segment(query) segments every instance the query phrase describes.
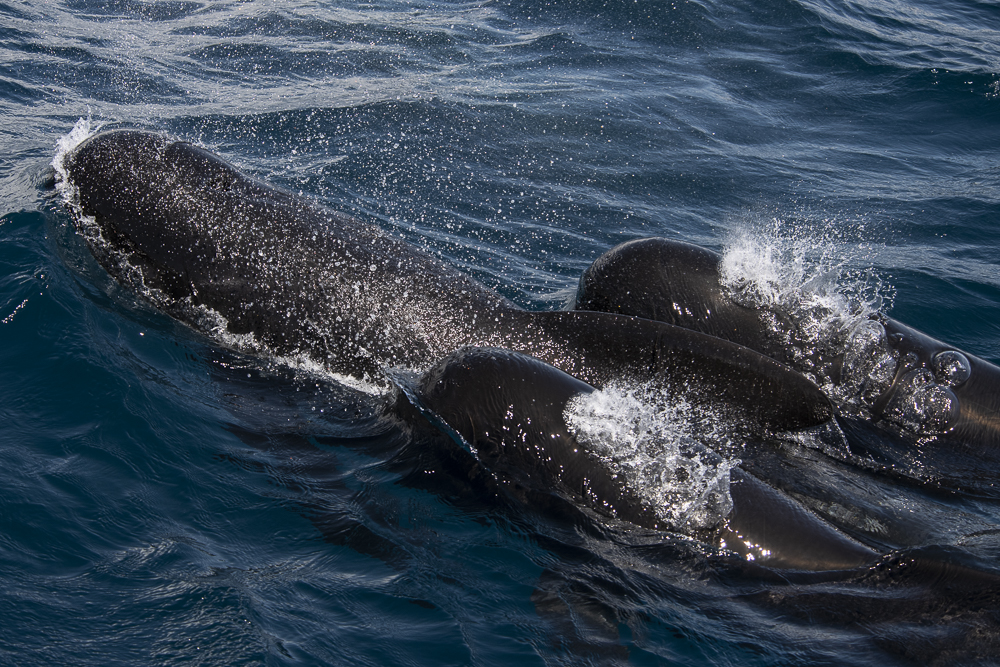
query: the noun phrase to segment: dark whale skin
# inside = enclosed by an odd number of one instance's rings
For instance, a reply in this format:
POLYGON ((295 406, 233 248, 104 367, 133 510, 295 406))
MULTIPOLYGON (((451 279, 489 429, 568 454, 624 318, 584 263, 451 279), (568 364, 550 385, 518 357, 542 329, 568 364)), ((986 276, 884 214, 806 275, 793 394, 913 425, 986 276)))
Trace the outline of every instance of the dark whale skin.
MULTIPOLYGON (((656 530, 677 530, 661 518, 656 508, 627 486, 574 436, 563 417, 569 400, 594 392, 594 388, 534 358, 504 350, 469 347, 446 356, 422 377, 414 392, 416 404, 446 426, 445 430, 474 452, 479 463, 494 474, 505 489, 531 507, 544 507, 548 496, 558 496, 612 518, 656 530)), ((780 491, 741 468, 731 470, 732 511, 714 528, 694 531, 698 537, 768 568, 818 572, 856 568, 875 563, 880 555, 831 526, 780 491)))
POLYGON ((720 338, 642 318, 605 313, 525 311, 452 267, 377 228, 251 178, 205 149, 145 132, 118 129, 90 137, 65 158, 68 181, 75 194, 74 216, 96 259, 114 278, 148 296, 159 309, 212 336, 252 336, 253 343, 273 354, 305 356, 331 371, 379 378, 385 368, 402 367, 424 371, 447 354, 467 346, 503 348, 531 355, 597 388, 621 380, 655 383, 672 395, 683 396, 722 410, 753 431, 792 430, 823 423, 833 415, 830 403, 812 382, 767 356, 720 338))

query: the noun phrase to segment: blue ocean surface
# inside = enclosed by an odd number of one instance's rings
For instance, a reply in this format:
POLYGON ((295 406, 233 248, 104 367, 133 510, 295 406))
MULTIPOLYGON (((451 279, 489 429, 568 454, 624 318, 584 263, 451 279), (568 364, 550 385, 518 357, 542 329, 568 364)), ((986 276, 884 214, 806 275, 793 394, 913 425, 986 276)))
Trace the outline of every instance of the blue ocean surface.
MULTIPOLYGON (((625 240, 659 235, 762 260, 755 271, 824 277, 898 320, 996 364, 1000 356, 1000 5, 972 0, 558 0, 553 2, 392 0, 353 4, 304 0, 0 2, 0 495, 0 664, 19 665, 860 665, 1000 663, 1000 598, 942 600, 931 582, 908 587, 738 577, 705 547, 680 536, 631 532, 595 519, 567 524, 499 497, 462 473, 464 451, 431 446, 382 414, 384 396, 358 381, 227 348, 178 323, 117 284, 93 259, 50 180, 58 144, 81 119, 92 129, 139 128, 203 145, 249 174, 374 224, 455 265, 528 310, 552 310, 571 300, 582 272, 603 252, 625 240)), ((1000 577, 1000 490, 944 491, 845 467, 829 479, 895 516, 915 516, 906 547, 941 550, 1000 577)))

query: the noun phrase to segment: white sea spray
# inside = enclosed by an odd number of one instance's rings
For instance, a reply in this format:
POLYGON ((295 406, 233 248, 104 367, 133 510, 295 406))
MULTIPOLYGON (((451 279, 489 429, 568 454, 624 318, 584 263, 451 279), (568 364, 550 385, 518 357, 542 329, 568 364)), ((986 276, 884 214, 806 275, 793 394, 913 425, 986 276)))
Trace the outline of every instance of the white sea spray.
POLYGON ((722 285, 732 300, 742 305, 761 311, 772 324, 773 334, 787 346, 798 369, 821 384, 831 380, 823 374, 829 370, 815 365, 845 352, 853 331, 862 323, 891 306, 893 291, 871 265, 878 244, 844 241, 843 229, 852 226, 842 221, 829 221, 824 230, 817 232, 796 224, 774 219, 768 222, 742 225, 727 238, 720 267, 722 285))
POLYGON ((66 200, 70 201, 73 197, 73 193, 69 192, 71 185, 65 163, 66 156, 98 130, 101 125, 93 126, 91 118, 79 118, 69 133, 60 137, 56 144, 56 151, 51 164, 56 174, 56 187, 63 195, 66 200))
POLYGON ((774 316, 763 318, 774 323, 774 333, 792 350, 795 368, 817 381, 842 411, 887 420, 913 433, 928 435, 948 430, 958 414, 958 400, 950 387, 962 383, 967 376, 968 362, 958 351, 946 351, 927 368, 912 354, 901 355, 890 345, 885 327, 878 317, 891 306, 892 290, 871 266, 873 244, 845 244, 834 230, 815 235, 773 219, 770 224, 742 228, 728 239, 721 264, 721 283, 735 302, 774 316), (839 358, 839 366, 829 363, 839 358))
POLYGON ((685 402, 677 402, 667 405, 653 397, 647 389, 627 389, 611 386, 605 389, 576 397, 567 404, 564 417, 570 430, 581 444, 595 454, 624 485, 654 511, 660 520, 679 530, 707 528, 715 525, 731 512, 732 500, 729 492, 730 470, 740 461, 724 458, 691 435, 692 407, 685 402))

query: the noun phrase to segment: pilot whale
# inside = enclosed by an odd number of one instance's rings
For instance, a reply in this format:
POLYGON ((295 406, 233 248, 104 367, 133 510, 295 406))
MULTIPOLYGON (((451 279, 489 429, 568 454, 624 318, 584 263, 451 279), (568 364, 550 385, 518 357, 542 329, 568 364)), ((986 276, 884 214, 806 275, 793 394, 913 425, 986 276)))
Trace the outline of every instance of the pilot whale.
POLYGON ((72 213, 96 260, 118 281, 150 299, 158 309, 228 345, 281 356, 306 358, 331 371, 379 380, 389 368, 425 370, 450 353, 466 347, 501 348, 530 355, 596 388, 620 381, 652 383, 672 396, 687 396, 693 403, 714 408, 755 432, 799 429, 826 422, 832 414, 830 402, 812 382, 780 363, 745 346, 681 327, 626 315, 595 312, 528 312, 452 267, 377 228, 247 176, 208 150, 145 132, 120 129, 91 136, 64 157, 63 171, 72 213))
POLYGON ((665 238, 645 238, 626 242, 604 253, 582 275, 576 297, 575 309, 625 314, 668 323, 747 346, 815 378, 826 389, 854 449, 885 468, 940 485, 995 493, 1000 467, 1000 368, 988 361, 946 344, 882 314, 856 318, 848 327, 816 337, 782 306, 742 304, 724 283, 720 255, 704 248, 665 238))
MULTIPOLYGON (((433 425, 466 448, 515 495, 561 497, 606 516, 655 530, 674 530, 639 493, 621 484, 567 429, 564 413, 570 400, 619 383, 647 382, 676 398, 721 411, 759 436, 829 423, 833 404, 814 383, 771 356, 779 353, 750 339, 728 340, 717 330, 696 331, 689 322, 667 323, 656 313, 601 312, 597 309, 563 312, 526 312, 450 266, 376 228, 250 177, 202 148, 144 132, 116 131, 92 136, 65 156, 63 164, 71 214, 98 263, 122 284, 137 291, 163 311, 225 345, 289 357, 305 357, 330 370, 377 379, 397 368, 413 369, 419 378, 406 396, 433 425)), ((880 557, 876 550, 854 540, 751 472, 734 467, 728 489, 733 506, 722 524, 700 528, 700 537, 771 567, 818 571, 862 567, 880 557)), ((621 285, 635 287, 637 280, 622 278, 621 285)), ((609 277, 596 281, 611 290, 609 277)))
MULTIPOLYGON (((683 516, 670 518, 659 496, 654 501, 643 493, 646 489, 624 480, 621 472, 610 468, 599 453, 582 442, 568 425, 565 416, 570 403, 593 393, 595 388, 535 358, 501 349, 469 348, 451 353, 434 365, 406 393, 405 401, 423 411, 437 426, 474 455, 479 464, 494 475, 501 487, 530 507, 538 508, 553 504, 553 497, 603 516, 650 529, 684 533, 767 568, 817 572, 857 568, 877 562, 880 554, 831 526, 784 493, 737 466, 715 486, 704 490, 700 504, 710 506, 710 520, 703 525, 694 525, 683 516)), ((699 459, 698 464, 714 468, 722 462, 717 453, 693 441, 680 458, 699 459)), ((690 476, 681 469, 681 486, 690 486, 690 476)), ((657 478, 679 474, 667 469, 658 471, 657 478)))

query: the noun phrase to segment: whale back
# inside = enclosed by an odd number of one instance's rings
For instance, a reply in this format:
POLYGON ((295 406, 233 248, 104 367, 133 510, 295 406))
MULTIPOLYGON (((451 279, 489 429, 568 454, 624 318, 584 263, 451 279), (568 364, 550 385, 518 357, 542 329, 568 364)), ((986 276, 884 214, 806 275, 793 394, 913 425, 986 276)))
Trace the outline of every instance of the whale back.
MULTIPOLYGON (((470 452, 510 496, 536 509, 547 508, 564 500, 602 515, 655 530, 678 531, 705 539, 765 567, 813 571, 847 569, 874 562, 877 554, 824 522, 784 494, 737 467, 730 470, 728 461, 689 438, 683 439, 685 450, 672 451, 656 441, 644 444, 651 450, 641 456, 657 473, 629 480, 634 463, 618 470, 613 460, 625 453, 601 450, 577 436, 566 420, 574 402, 593 394, 595 388, 533 357, 495 348, 465 348, 443 358, 421 377, 407 397, 441 430, 470 452), (696 460, 693 471, 703 467, 719 469, 707 475, 708 488, 700 489, 695 472, 671 473, 696 460), (670 503, 688 505, 697 496, 694 511, 706 515, 698 523, 688 520, 692 510, 680 514, 670 503)), ((667 434, 645 434, 639 440, 657 439, 667 434)), ((642 448, 642 443, 630 443, 623 449, 642 448)))
POLYGON ((623 384, 661 389, 664 401, 687 401, 694 406, 693 420, 711 418, 735 429, 756 434, 797 430, 822 424, 834 416, 829 400, 812 381, 784 365, 742 345, 670 324, 625 315, 585 311, 523 312, 507 313, 501 331, 485 337, 475 344, 500 347, 532 355, 596 387, 623 384))
POLYGON ((443 358, 422 376, 414 393, 418 407, 431 415, 433 421, 472 453, 481 465, 495 475, 499 483, 512 495, 537 506, 540 498, 555 495, 603 514, 651 528, 661 527, 655 513, 616 479, 595 453, 581 446, 570 432, 562 415, 568 402, 575 397, 593 392, 593 387, 532 357, 494 348, 464 348, 443 358))
POLYGON ((661 238, 645 238, 622 243, 603 254, 581 275, 575 299, 574 309, 624 314, 667 323, 744 345, 785 364, 792 360, 784 334, 792 326, 777 312, 747 307, 732 300, 721 284, 720 255, 702 247, 661 238))

